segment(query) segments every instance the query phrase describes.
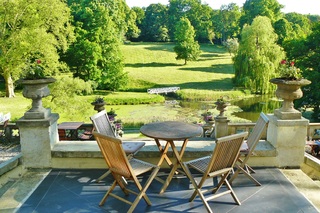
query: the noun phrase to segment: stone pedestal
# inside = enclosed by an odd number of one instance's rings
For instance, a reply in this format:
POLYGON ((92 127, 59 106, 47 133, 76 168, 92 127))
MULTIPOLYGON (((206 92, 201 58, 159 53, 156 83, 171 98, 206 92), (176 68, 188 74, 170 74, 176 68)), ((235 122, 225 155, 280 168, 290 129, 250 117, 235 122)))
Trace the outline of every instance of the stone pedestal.
POLYGON ((215 138, 219 138, 225 136, 229 135, 228 134, 228 122, 231 121, 226 118, 228 117, 222 116, 219 116, 215 117, 215 138))
POLYGON ((51 149, 55 143, 59 140, 57 126, 57 120, 59 119, 59 115, 55 113, 50 114, 44 119, 28 119, 24 117, 21 118, 16 122, 20 132, 20 137, 21 149, 23 165, 27 168, 51 168, 51 149))
POLYGON ((212 132, 213 134, 214 126, 213 128, 214 122, 215 121, 207 121, 206 124, 203 125, 203 137, 213 137, 212 132))
POLYGON ((276 148, 277 152, 277 167, 284 168, 288 167, 289 168, 299 168, 304 159, 305 145, 307 132, 307 128, 309 124, 309 120, 302 117, 301 119, 285 120, 279 119, 277 116, 269 114, 268 117, 270 121, 269 122, 267 133, 267 140, 276 148))

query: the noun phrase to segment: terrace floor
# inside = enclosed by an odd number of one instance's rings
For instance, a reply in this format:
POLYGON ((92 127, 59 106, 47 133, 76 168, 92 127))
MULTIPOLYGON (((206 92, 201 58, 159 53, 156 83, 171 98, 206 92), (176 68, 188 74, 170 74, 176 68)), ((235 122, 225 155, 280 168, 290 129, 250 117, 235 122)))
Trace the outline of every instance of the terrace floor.
MULTIPOLYGON (((20 178, 7 183, 0 191, 0 206, 1 212, 17 212, 21 213, 40 212, 114 212, 125 212, 129 209, 129 205, 120 202, 112 197, 108 198, 104 206, 99 207, 98 204, 113 180, 111 176, 109 176, 99 183, 95 183, 95 179, 106 171, 100 169, 70 170, 52 169, 54 170, 30 170, 20 178)), ((219 198, 209 202, 215 213, 235 212, 239 213, 244 212, 309 212, 307 213, 319 212, 320 204, 319 198, 320 190, 316 183, 310 183, 310 178, 305 181, 306 175, 300 170, 282 170, 275 168, 256 168, 256 174, 253 175, 261 182, 262 186, 256 186, 248 179, 244 175, 240 175, 233 183, 233 188, 242 204, 241 206, 236 205, 230 195, 225 195, 219 198)), ((161 186, 160 182, 154 180, 148 190, 147 193, 153 205, 148 207, 142 199, 138 205, 134 212, 207 212, 198 196, 193 202, 187 201, 193 192, 191 183, 186 177, 181 175, 174 178, 167 189, 164 194, 159 194, 161 186)), ((167 173, 167 169, 161 169, 158 175, 166 177, 167 173)), ((145 176, 139 180, 145 181, 147 177, 145 176)), ((118 187, 116 189, 121 196, 122 194, 118 187)), ((129 199, 135 198, 130 194, 129 199)), ((211 180, 207 183, 212 184, 211 180)))

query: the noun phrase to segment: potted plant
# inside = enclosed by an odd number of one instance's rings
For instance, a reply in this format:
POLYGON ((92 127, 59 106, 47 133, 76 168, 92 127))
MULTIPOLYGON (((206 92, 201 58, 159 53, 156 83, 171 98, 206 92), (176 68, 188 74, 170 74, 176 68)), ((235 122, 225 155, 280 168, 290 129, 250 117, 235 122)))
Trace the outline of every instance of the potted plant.
POLYGON ((115 111, 112 107, 109 112, 107 112, 108 117, 111 122, 114 122, 115 121, 115 117, 118 115, 115 113, 115 111))
POLYGON ((279 109, 275 109, 274 113, 278 118, 283 119, 301 119, 301 114, 298 110, 294 109, 293 101, 302 97, 303 93, 301 89, 302 86, 306 86, 312 82, 303 78, 301 70, 299 68, 295 67, 295 63, 292 61, 290 62, 286 60, 282 60, 279 65, 279 73, 280 77, 271 79, 270 78, 270 82, 277 85, 276 96, 279 98, 283 99, 282 107, 279 109))
POLYGON ((99 112, 105 109, 106 102, 104 101, 103 97, 96 97, 96 98, 92 103, 91 101, 91 105, 95 106, 94 107, 94 110, 98 110, 96 111, 99 112))
POLYGON ((203 115, 203 120, 207 123, 211 121, 213 121, 213 117, 212 112, 211 112, 207 110, 207 111, 201 114, 202 117, 203 115))
POLYGON ((41 119, 45 118, 49 115, 50 111, 42 106, 42 98, 47 96, 51 93, 47 85, 56 81, 54 78, 46 76, 45 68, 43 67, 40 59, 32 59, 31 62, 28 62, 23 71, 22 78, 20 82, 23 86, 23 96, 27 98, 32 99, 32 108, 25 113, 24 116, 27 119, 41 119))
POLYGON ((123 131, 122 122, 119 118, 118 120, 114 121, 114 128, 117 136, 118 134, 121 138, 122 137, 124 133, 123 131))
POLYGON ((220 112, 218 116, 221 117, 225 116, 224 115, 224 111, 226 111, 226 107, 230 105, 230 103, 222 96, 221 95, 219 99, 217 99, 217 101, 215 103, 218 111, 220 112))

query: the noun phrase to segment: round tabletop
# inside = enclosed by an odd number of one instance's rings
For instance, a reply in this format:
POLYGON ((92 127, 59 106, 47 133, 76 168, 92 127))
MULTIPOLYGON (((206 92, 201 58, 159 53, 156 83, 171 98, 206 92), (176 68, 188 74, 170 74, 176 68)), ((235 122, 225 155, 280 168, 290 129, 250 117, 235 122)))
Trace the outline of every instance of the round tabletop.
POLYGON ((177 121, 167 121, 163 122, 158 122, 150 123, 145 125, 140 128, 140 132, 144 135, 153 138, 157 139, 170 140, 182 140, 187 139, 193 137, 199 136, 202 134, 203 130, 201 126, 195 124, 191 124, 177 121))

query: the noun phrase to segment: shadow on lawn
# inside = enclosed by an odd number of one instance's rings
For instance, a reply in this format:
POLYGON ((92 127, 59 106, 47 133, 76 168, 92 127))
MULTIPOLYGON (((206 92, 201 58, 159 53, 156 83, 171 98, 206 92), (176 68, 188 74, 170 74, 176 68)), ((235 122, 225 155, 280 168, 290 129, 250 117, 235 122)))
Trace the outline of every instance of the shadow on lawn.
POLYGON ((227 64, 220 64, 216 65, 212 65, 211 67, 185 67, 179 68, 180 70, 195 71, 205 72, 212 73, 232 74, 234 74, 233 67, 233 65, 227 64))
POLYGON ((180 64, 172 63, 160 63, 152 62, 150 63, 139 63, 129 64, 125 64, 126 67, 140 68, 143 67, 160 67, 175 66, 181 66, 180 64))

